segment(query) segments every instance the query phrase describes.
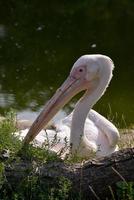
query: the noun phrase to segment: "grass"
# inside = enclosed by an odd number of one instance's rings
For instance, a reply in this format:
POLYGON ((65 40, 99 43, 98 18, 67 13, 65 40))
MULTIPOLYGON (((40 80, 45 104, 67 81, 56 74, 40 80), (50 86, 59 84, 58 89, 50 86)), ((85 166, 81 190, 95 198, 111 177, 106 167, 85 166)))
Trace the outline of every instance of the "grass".
POLYGON ((128 129, 129 128, 126 129, 120 130, 120 133, 121 137, 119 143, 119 147, 120 149, 129 148, 133 148, 134 146, 134 129, 130 129, 132 128, 128 129))
POLYGON ((133 200, 134 198, 134 182, 131 182, 127 183, 123 181, 119 182, 117 184, 117 193, 118 199, 125 200, 133 200))
MULTIPOLYGON (((15 188, 11 186, 6 178, 5 173, 5 166, 12 166, 12 163, 18 163, 25 159, 28 162, 36 164, 35 165, 37 169, 39 165, 55 161, 61 161, 60 157, 54 153, 51 153, 47 147, 51 145, 44 146, 41 148, 30 145, 21 151, 22 143, 16 135, 10 133, 15 133, 17 130, 14 123, 15 119, 15 115, 13 111, 7 113, 6 117, 0 124, 0 200, 26 200, 24 199, 31 200, 59 200, 70 199, 69 196, 71 188, 71 184, 70 180, 62 176, 57 178, 57 180, 54 185, 51 182, 51 177, 49 182, 44 183, 40 178, 40 176, 35 173, 35 168, 33 167, 28 171, 26 176, 20 181, 18 183, 17 187, 15 188)), ((122 180, 116 184, 116 189, 117 187, 116 195, 119 200, 130 200, 134 199, 134 183, 131 182, 127 183, 126 181, 122 180)), ((121 139, 119 143, 119 147, 122 148, 130 147, 134 147, 134 140, 133 131, 128 130, 124 129, 126 130, 122 130, 121 139)), ((70 163, 78 162, 85 163, 76 155, 70 159, 66 159, 65 162, 70 163)), ((109 191, 112 197, 112 200, 116 199, 111 187, 110 186, 109 191)), ((76 200, 82 200, 81 194, 77 194, 76 200)), ((55 137, 53 142, 54 144, 56 139, 55 137)), ((70 200, 73 200, 72 196, 70 200)))
POLYGON ((14 112, 11 112, 6 115, 5 119, 0 122, 0 200, 25 200, 23 199, 32 200, 53 200, 68 199, 68 192, 70 189, 71 185, 70 181, 66 178, 61 176, 57 178, 56 184, 49 185, 48 183, 44 184, 40 178, 40 176, 35 173, 35 170, 38 169, 38 166, 42 165, 45 163, 56 161, 61 161, 60 157, 55 154, 48 151, 48 148, 42 147, 44 148, 36 147, 32 145, 27 146, 26 148, 22 150, 22 143, 19 139, 14 133, 17 131, 15 125, 14 120, 15 122, 15 116, 14 112), (32 166, 27 172, 27 176, 23 177, 21 181, 18 181, 18 185, 14 188, 13 185, 12 187, 6 178, 5 171, 5 166, 14 167, 14 163, 21 163, 24 159, 26 163, 31 163, 36 166, 36 169, 32 166))
POLYGON ((112 109, 110 104, 108 104, 108 113, 106 118, 109 120, 114 123, 115 121, 116 123, 115 125, 118 127, 125 127, 122 129, 123 128, 118 128, 120 133, 120 139, 118 144, 119 148, 120 149, 129 148, 133 148, 134 146, 134 125, 132 125, 128 127, 126 122, 125 119, 124 115, 121 116, 120 122, 119 124, 118 119, 119 117, 117 112, 115 115, 112 113, 112 109))

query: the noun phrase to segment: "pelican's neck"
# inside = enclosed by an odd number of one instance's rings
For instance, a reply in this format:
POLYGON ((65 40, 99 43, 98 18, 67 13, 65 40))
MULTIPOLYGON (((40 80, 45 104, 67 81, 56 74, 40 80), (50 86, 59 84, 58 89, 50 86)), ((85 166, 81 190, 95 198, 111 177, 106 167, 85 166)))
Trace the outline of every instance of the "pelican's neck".
POLYGON ((107 77, 104 76, 97 85, 97 86, 93 91, 87 90, 85 94, 79 101, 76 105, 73 113, 71 129, 70 139, 70 143, 72 146, 72 151, 77 149, 78 148, 80 144, 81 138, 84 134, 84 127, 85 121, 90 110, 93 106, 101 97, 104 93, 107 87, 109 82, 110 82, 112 75, 112 74, 107 77))

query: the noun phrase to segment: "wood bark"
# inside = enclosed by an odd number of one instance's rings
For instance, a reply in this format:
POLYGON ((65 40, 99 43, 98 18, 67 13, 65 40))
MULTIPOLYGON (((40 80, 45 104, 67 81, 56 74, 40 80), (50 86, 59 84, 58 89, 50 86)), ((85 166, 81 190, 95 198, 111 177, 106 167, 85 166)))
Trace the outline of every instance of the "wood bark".
POLYGON ((27 175, 30 168, 35 168, 35 172, 40 178, 40 179, 44 185, 48 181, 54 184, 58 177, 63 176, 69 179, 72 183, 72 191, 75 191, 76 194, 81 194, 82 199, 109 199, 111 196, 110 187, 114 191, 117 182, 122 181, 134 181, 134 148, 128 148, 114 153, 110 156, 99 160, 89 160, 82 164, 67 164, 63 161, 59 162, 53 162, 41 165, 37 167, 33 166, 36 164, 30 162, 22 161, 21 162, 12 164, 12 167, 7 165, 5 172, 6 178, 10 184, 15 186, 20 181, 27 175))

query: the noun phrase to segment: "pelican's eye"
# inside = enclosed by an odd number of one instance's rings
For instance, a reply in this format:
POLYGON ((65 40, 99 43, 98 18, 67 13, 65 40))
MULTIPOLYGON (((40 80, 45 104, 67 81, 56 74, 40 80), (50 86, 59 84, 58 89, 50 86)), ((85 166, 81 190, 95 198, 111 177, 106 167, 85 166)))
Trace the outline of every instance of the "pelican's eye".
POLYGON ((79 72, 83 72, 83 69, 81 68, 80 67, 79 72))
POLYGON ((86 66, 80 66, 73 68, 71 72, 71 76, 75 77, 77 80, 77 78, 81 78, 81 77, 85 76, 86 72, 86 66))
POLYGON ((79 66, 76 70, 77 75, 82 76, 86 73, 86 66, 79 66))

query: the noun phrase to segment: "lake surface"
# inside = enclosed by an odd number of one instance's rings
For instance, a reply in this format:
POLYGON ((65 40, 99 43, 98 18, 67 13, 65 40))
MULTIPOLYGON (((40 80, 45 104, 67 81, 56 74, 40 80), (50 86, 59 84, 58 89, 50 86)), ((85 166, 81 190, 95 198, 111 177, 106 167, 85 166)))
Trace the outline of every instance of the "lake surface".
MULTIPOLYGON (((120 127, 128 126, 134 123, 134 11, 134 2, 129 0, 127 1, 112 1, 108 0, 96 1, 80 0, 76 2, 61 1, 26 1, 8 1, 1 0, 0 3, 0 114, 4 115, 4 112, 14 108, 17 112, 20 118, 30 119, 34 119, 45 103, 66 78, 73 64, 77 58, 84 54, 92 54, 99 53, 107 55, 111 57, 115 64, 114 76, 108 90, 98 103, 93 108, 100 113, 111 118, 120 127)), ((64 108, 63 112, 60 112, 59 117, 63 116, 72 110, 78 97, 76 97, 64 108)))

